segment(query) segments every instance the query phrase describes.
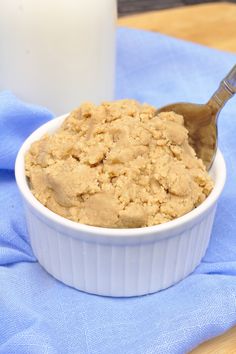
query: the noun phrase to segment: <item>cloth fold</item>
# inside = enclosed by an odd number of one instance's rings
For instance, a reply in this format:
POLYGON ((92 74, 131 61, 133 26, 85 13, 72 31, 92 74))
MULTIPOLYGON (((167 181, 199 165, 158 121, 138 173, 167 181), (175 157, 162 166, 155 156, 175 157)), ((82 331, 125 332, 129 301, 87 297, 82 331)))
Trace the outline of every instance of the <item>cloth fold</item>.
MULTIPOLYGON (((50 119, 52 115, 47 109, 22 102, 10 92, 1 92, 0 98, 0 285, 0 354, 12 353, 39 354, 70 353, 87 354, 181 354, 186 353, 202 342, 225 331, 236 323, 236 190, 235 186, 236 172, 236 143, 235 139, 236 123, 236 99, 232 99, 222 111, 219 121, 219 145, 227 162, 228 176, 226 186, 219 203, 210 244, 204 259, 194 273, 173 287, 152 295, 126 299, 101 297, 87 294, 65 286, 47 274, 37 262, 30 246, 21 200, 15 182, 13 169, 17 151, 26 137, 40 125, 50 119)), ((133 98, 158 106, 177 101, 202 102, 207 101, 223 77, 236 62, 236 55, 226 53, 156 34, 137 30, 119 29, 117 40, 117 77, 116 98, 133 98)))

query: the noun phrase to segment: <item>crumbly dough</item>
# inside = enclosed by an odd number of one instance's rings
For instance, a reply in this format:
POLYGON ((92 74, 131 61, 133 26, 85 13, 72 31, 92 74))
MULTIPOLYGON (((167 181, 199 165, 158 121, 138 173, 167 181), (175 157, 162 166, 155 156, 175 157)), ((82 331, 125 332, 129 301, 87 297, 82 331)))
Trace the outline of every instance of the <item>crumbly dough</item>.
POLYGON ((172 112, 163 113, 156 115, 154 107, 128 99, 112 102, 106 102, 98 106, 88 103, 84 104, 69 115, 60 128, 54 134, 43 136, 40 140, 33 143, 25 159, 25 168, 32 192, 39 201, 57 214, 74 221, 95 226, 115 228, 131 228, 142 227, 160 224, 176 218, 190 211, 204 201, 212 189, 213 183, 206 171, 202 161, 196 157, 195 153, 188 143, 188 133, 183 124, 183 117, 172 112))

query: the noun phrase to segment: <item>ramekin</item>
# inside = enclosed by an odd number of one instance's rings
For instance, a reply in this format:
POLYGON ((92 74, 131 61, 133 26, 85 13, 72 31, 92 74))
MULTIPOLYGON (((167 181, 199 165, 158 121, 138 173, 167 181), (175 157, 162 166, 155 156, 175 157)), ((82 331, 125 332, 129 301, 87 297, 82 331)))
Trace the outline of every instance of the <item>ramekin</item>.
POLYGON ((224 159, 219 149, 210 172, 215 184, 213 190, 204 202, 194 210, 181 217, 161 225, 132 229, 116 229, 95 227, 77 223, 64 218, 51 211, 41 204, 32 194, 27 183, 24 167, 24 157, 31 144, 46 133, 51 133, 59 127, 66 116, 61 116, 50 121, 39 128, 29 136, 22 146, 16 159, 15 170, 16 181, 23 198, 29 234, 32 248, 36 257, 45 270, 57 279, 68 285, 85 292, 100 295, 122 297, 137 296, 156 292, 171 286, 184 278, 192 272, 200 262, 205 253, 208 246, 215 214, 218 199, 223 189, 226 177, 226 169, 224 159))

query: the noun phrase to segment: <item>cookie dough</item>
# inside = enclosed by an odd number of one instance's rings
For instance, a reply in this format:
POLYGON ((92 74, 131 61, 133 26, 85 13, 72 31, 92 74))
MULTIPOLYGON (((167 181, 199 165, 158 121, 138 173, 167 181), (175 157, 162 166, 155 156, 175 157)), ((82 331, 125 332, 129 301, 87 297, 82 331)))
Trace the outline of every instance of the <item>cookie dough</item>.
POLYGON ((183 117, 172 112, 163 113, 156 115, 156 109, 152 106, 127 99, 113 102, 106 102, 98 106, 88 103, 84 104, 69 115, 59 129, 53 134, 43 136, 40 140, 33 143, 25 158, 25 169, 32 192, 37 199, 48 208, 61 216, 80 223, 96 226, 115 228, 136 228, 160 224, 176 218, 192 210, 205 200, 213 188, 213 182, 207 173, 202 161, 198 158, 188 142, 188 132, 184 126, 183 117))

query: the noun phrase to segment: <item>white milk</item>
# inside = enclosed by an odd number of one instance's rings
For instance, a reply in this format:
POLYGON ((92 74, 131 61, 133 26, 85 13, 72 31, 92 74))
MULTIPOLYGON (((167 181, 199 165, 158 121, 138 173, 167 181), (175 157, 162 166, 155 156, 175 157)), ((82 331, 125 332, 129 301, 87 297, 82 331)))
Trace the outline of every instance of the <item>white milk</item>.
POLYGON ((88 100, 98 103, 103 100, 109 100, 113 98, 114 81, 116 0, 0 0, 0 90, 10 89, 19 97, 28 102, 45 106, 58 115, 70 111, 81 103, 88 100))

